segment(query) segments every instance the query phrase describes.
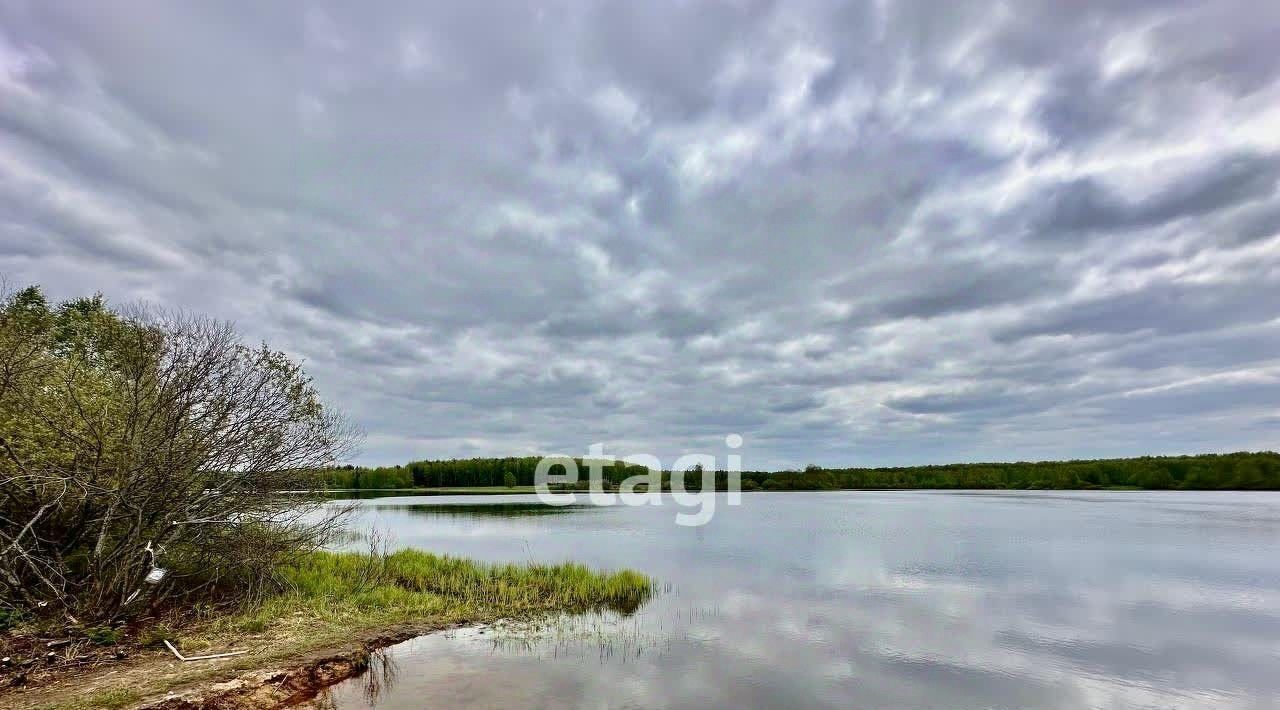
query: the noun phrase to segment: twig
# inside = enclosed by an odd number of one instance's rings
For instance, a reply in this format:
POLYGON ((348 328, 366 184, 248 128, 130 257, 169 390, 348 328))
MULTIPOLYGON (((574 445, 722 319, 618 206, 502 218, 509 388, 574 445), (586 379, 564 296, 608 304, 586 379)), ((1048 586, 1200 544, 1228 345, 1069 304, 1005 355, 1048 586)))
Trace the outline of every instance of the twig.
POLYGON ((175 656, 179 660, 183 662, 212 659, 241 655, 250 652, 247 650, 240 650, 216 654, 189 657, 183 656, 171 642, 167 639, 162 642, 175 656))

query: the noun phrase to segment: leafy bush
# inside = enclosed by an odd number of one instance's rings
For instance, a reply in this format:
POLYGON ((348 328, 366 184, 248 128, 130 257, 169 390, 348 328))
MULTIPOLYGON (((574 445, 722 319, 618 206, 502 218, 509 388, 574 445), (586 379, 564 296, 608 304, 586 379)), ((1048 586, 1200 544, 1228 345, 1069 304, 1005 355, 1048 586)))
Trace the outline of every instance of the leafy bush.
POLYGON ((49 610, 92 621, 135 612, 174 596, 223 588, 251 594, 259 590, 282 559, 318 544, 333 527, 333 520, 298 498, 279 495, 281 491, 314 488, 318 469, 332 465, 355 440, 340 416, 324 406, 301 367, 279 351, 243 345, 229 324, 179 313, 136 310, 125 314, 108 308, 101 297, 82 298, 51 307, 35 286, 0 301, 0 437, 5 455, 0 460, 0 607, 49 610), (156 566, 168 570, 158 585, 142 581, 156 566))

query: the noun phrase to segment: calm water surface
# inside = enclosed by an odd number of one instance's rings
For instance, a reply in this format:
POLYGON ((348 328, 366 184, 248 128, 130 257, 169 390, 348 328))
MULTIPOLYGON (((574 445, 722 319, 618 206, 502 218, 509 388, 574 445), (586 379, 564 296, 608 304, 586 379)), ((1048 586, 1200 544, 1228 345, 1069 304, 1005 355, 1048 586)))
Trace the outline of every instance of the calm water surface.
POLYGON ((502 707, 784 707, 881 708, 1280 707, 1280 494, 1163 492, 844 492, 744 494, 742 507, 718 506, 712 523, 702 528, 677 527, 672 500, 659 507, 538 507, 534 496, 389 498, 363 501, 353 526, 389 532, 395 544, 495 561, 578 561, 604 568, 633 567, 660 579, 666 590, 630 618, 607 614, 565 618, 538 630, 493 628, 426 636, 392 648, 370 674, 333 688, 327 697, 337 708, 502 707))

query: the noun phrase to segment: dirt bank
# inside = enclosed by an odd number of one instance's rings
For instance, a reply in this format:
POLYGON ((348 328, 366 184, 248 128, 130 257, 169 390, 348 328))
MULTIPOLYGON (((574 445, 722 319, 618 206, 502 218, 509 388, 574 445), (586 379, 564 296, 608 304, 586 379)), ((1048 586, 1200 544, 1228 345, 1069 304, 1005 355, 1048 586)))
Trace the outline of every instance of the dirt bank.
POLYGON ((151 710, 239 709, 244 708, 262 709, 290 707, 305 703, 327 687, 365 672, 372 652, 423 634, 455 628, 464 623, 435 621, 402 624, 393 628, 367 632, 347 641, 298 654, 281 656, 265 648, 244 656, 181 663, 167 651, 150 651, 121 661, 50 676, 37 686, 0 688, 0 708, 45 708, 49 710, 79 708, 144 708, 151 710))
POLYGON ((339 682, 359 675, 368 669, 370 654, 377 650, 424 634, 450 627, 410 625, 371 636, 338 649, 327 649, 311 653, 288 666, 247 672, 234 679, 180 692, 172 692, 160 699, 145 699, 140 705, 147 710, 214 710, 250 708, 259 709, 292 707, 310 700, 323 690, 339 682))

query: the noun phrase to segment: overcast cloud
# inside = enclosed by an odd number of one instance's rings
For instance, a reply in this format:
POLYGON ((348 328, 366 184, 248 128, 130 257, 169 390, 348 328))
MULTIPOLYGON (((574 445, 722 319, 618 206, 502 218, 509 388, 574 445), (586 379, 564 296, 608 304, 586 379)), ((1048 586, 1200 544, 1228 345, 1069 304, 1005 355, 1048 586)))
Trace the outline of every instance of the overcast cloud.
POLYGON ((610 3, 72 2, 0 0, 0 271, 12 286, 38 282, 56 299, 100 291, 115 302, 150 299, 233 319, 245 333, 304 358, 324 393, 369 432, 360 462, 559 451, 578 455, 599 440, 612 453, 722 452, 725 434, 742 433, 746 467, 913 463, 1276 449, 1280 422, 1280 3, 1223 1, 732 3, 647 1, 610 3))

